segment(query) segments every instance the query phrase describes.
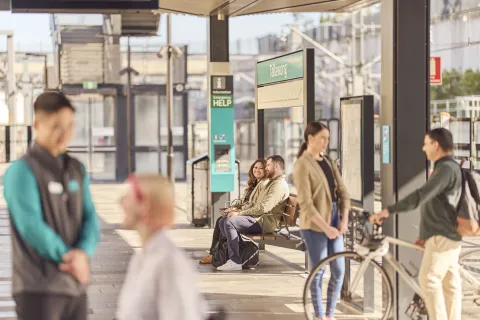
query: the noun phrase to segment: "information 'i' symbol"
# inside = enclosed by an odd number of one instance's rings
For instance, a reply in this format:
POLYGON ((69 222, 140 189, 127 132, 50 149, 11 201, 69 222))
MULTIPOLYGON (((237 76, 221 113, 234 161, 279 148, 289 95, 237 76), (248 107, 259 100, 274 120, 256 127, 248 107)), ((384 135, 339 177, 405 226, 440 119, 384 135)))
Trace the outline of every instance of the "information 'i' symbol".
POLYGON ((222 87, 222 79, 219 77, 217 77, 217 89, 221 89, 222 87))

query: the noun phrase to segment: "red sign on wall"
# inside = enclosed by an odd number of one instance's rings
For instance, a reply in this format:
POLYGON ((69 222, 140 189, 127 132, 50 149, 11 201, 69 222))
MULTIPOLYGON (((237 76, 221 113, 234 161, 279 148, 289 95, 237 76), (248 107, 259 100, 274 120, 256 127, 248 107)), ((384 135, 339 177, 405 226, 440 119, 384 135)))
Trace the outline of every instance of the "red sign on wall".
POLYGON ((430 84, 433 85, 442 85, 442 75, 441 62, 441 58, 439 57, 430 57, 430 84))

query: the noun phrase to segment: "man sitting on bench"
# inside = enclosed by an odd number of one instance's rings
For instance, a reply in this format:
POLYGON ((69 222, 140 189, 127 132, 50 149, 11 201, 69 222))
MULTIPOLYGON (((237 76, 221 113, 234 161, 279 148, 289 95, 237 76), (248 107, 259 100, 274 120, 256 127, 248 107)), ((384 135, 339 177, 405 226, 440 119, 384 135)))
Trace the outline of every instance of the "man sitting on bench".
POLYGON ((227 218, 219 220, 220 230, 227 240, 229 256, 229 260, 223 265, 216 268, 220 271, 238 271, 242 270, 242 260, 239 251, 239 237, 241 233, 250 234, 271 233, 276 229, 283 214, 289 195, 289 188, 284 175, 284 160, 280 155, 275 155, 267 158, 266 175, 270 180, 265 187, 264 191, 259 197, 256 204, 247 209, 240 211, 234 211, 229 213, 227 218))

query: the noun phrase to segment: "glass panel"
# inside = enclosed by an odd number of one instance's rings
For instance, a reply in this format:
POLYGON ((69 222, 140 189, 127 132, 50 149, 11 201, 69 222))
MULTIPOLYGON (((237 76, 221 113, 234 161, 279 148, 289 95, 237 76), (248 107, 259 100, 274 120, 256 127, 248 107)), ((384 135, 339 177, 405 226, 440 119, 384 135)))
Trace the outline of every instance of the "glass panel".
POLYGON ((279 155, 283 157, 285 162, 285 173, 287 176, 287 181, 291 182, 291 176, 294 164, 303 134, 303 120, 298 117, 302 116, 297 112, 296 108, 285 108, 281 109, 277 109, 265 110, 265 128, 265 156, 266 158, 272 155, 279 155), (293 120, 290 118, 296 118, 293 120))
POLYGON ((136 168, 136 172, 143 173, 158 173, 160 168, 159 169, 159 164, 158 153, 156 152, 136 152, 135 154, 136 168))
POLYGON ((101 180, 116 180, 116 153, 94 153, 92 157, 92 165, 93 167, 91 173, 91 178, 101 180))
MULTIPOLYGON (((173 138, 173 146, 184 146, 183 137, 184 137, 183 104, 183 96, 173 96, 173 126, 172 130, 173 138)), ((167 146, 168 142, 167 120, 166 97, 161 95, 160 102, 160 132, 161 142, 160 142, 162 146, 167 146)))
POLYGON ((80 100, 78 96, 69 97, 76 108, 76 111, 74 116, 75 126, 75 134, 70 144, 70 145, 75 146, 87 146, 89 142, 88 135, 88 100, 80 100))
POLYGON ((86 170, 89 175, 91 179, 104 180, 116 180, 116 154, 113 152, 103 153, 105 152, 93 153, 90 159, 88 152, 72 152, 69 154, 85 165, 86 170))
POLYGON ((90 166, 88 154, 87 152, 70 152, 69 154, 73 157, 75 158, 83 164, 84 164, 87 174, 88 172, 90 176, 91 174, 91 164, 90 166))
POLYGON ((104 100, 93 100, 91 105, 92 119, 92 141, 93 145, 102 146, 108 145, 112 146, 115 145, 115 134, 114 130, 115 124, 115 112, 114 97, 104 97, 104 100))
POLYGON ((158 102, 158 94, 143 94, 139 95, 135 95, 135 99, 134 103, 135 107, 135 146, 153 146, 157 147, 159 145, 158 136, 158 125, 159 121, 158 102))
POLYGON ((241 163, 240 169, 242 174, 247 174, 251 163, 253 163, 257 156, 256 143, 255 124, 254 120, 240 120, 235 122, 235 136, 236 138, 235 143, 236 153, 236 157, 241 163))
MULTIPOLYGON (((175 178, 178 179, 184 179, 185 177, 185 161, 184 156, 182 152, 174 152, 174 164, 175 178)), ((167 175, 167 153, 162 151, 161 156, 161 168, 162 168, 161 172, 163 175, 167 175)))
POLYGON ((93 97, 81 96, 71 96, 69 97, 76 108, 76 111, 74 116, 75 122, 75 134, 70 145, 73 146, 88 146, 89 142, 89 126, 90 122, 89 115, 91 111, 92 139, 93 145, 102 146, 108 145, 113 147, 115 144, 115 99, 111 96, 101 96, 97 95, 93 97))

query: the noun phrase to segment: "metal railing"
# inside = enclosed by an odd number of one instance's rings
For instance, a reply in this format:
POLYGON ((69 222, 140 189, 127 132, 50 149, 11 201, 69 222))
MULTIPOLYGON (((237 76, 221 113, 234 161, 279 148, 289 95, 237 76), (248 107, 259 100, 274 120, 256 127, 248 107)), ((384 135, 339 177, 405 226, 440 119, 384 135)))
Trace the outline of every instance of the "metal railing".
POLYGON ((2 177, 10 162, 18 159, 24 155, 26 151, 32 140, 32 127, 25 125, 0 125, 0 175, 2 177))

